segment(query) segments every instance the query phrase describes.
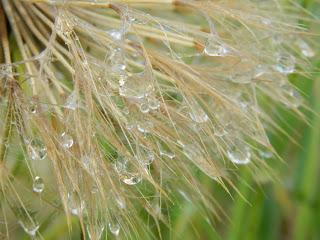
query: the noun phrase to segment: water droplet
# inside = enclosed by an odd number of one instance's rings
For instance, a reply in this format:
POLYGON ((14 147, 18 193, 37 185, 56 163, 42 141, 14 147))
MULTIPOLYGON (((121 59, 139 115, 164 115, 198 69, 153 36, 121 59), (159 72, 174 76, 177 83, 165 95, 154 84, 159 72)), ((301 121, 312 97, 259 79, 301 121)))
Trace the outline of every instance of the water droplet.
POLYGON ((42 178, 38 176, 36 176, 33 183, 33 191, 37 193, 39 193, 43 192, 44 188, 45 187, 44 182, 42 178))
POLYGON ((142 121, 144 122, 139 122, 137 125, 137 127, 138 131, 145 134, 150 132, 153 127, 153 126, 152 122, 148 121, 142 121))
POLYGON ((134 160, 135 161, 133 158, 123 157, 119 156, 114 166, 115 169, 119 175, 120 178, 125 184, 130 185, 135 185, 141 182, 142 178, 141 174, 138 172, 137 168, 134 164, 134 160))
POLYGON ((276 60, 277 64, 274 67, 275 70, 283 74, 289 74, 294 72, 295 68, 295 58, 291 55, 287 53, 279 53, 277 56, 276 60))
POLYGON ((91 192, 93 194, 94 194, 98 193, 99 190, 97 186, 95 184, 93 187, 92 185, 91 192))
POLYGON ((170 159, 176 158, 175 157, 175 153, 171 151, 168 147, 163 146, 160 144, 158 144, 159 148, 159 150, 160 156, 164 156, 169 158, 170 159))
POLYGON ((143 102, 139 104, 139 108, 142 113, 148 113, 150 109, 149 108, 148 102, 144 101, 143 102))
POLYGON ((155 157, 155 156, 152 150, 148 149, 146 146, 142 146, 140 149, 140 155, 138 156, 138 160, 143 166, 147 166, 151 164, 154 161, 155 157))
POLYGON ((20 221, 18 222, 19 224, 23 229, 29 236, 34 237, 36 234, 40 226, 36 223, 30 219, 25 222, 20 221))
POLYGON ((34 160, 43 160, 47 155, 47 149, 45 145, 38 139, 34 139, 30 141, 27 147, 28 153, 31 159, 34 160))
POLYGON ((261 21, 264 25, 271 25, 272 24, 272 20, 268 18, 263 17, 262 16, 261 21))
POLYGON ((255 69, 255 73, 253 75, 254 78, 258 78, 269 72, 267 67, 264 65, 258 65, 255 69))
POLYGON ((37 105, 35 104, 31 104, 31 105, 29 109, 31 113, 36 114, 37 112, 37 105))
POLYGON ((241 143, 239 139, 236 143, 227 150, 227 156, 229 159, 231 161, 236 164, 246 164, 250 163, 251 159, 251 155, 249 147, 245 145, 246 144, 242 142, 241 143))
POLYGON ((230 52, 227 46, 214 37, 209 37, 206 42, 204 50, 204 53, 209 56, 227 56, 229 53, 230 52))
POLYGON ((154 90, 154 88, 152 84, 148 78, 145 74, 145 72, 141 72, 143 73, 137 73, 129 74, 127 78, 123 82, 119 83, 119 94, 124 97, 134 100, 138 100, 138 101, 146 97, 151 94, 154 90))
POLYGON ((191 108, 189 114, 190 117, 194 122, 201 123, 207 122, 209 119, 208 115, 206 113, 198 104, 194 104, 194 106, 189 107, 191 108))
POLYGON ((264 159, 269 159, 273 157, 273 153, 272 152, 267 150, 265 151, 259 150, 261 151, 258 151, 260 157, 264 159))
POLYGON ((116 197, 115 200, 117 204, 120 209, 125 209, 126 208, 126 204, 124 200, 122 198, 118 197, 116 197))
POLYGON ((91 160, 90 162, 90 157, 87 155, 83 155, 85 156, 81 156, 80 161, 81 159, 81 162, 83 165, 85 169, 89 170, 90 168, 91 160))
POLYGON ((306 57, 313 57, 315 56, 315 52, 313 50, 309 45, 308 43, 301 39, 300 39, 296 41, 298 42, 297 43, 300 49, 302 54, 306 57))
POLYGON ((103 232, 105 227, 103 225, 97 224, 92 225, 94 226, 88 226, 87 224, 87 230, 88 236, 90 240, 97 240, 101 239, 102 235, 103 232))
POLYGON ((214 128, 214 135, 218 137, 222 137, 226 135, 227 133, 228 135, 228 133, 225 128, 225 127, 220 124, 217 124, 214 128))
POLYGON ((109 35, 115 40, 120 41, 122 38, 122 32, 118 30, 113 29, 108 31, 107 30, 108 35, 109 35))
POLYGON ((285 93, 286 101, 284 102, 288 107, 293 108, 298 108, 303 102, 303 98, 299 92, 293 87, 288 84, 285 84, 281 86, 281 88, 284 92, 285 93))
POLYGON ((71 110, 75 110, 78 106, 78 99, 76 94, 74 90, 68 97, 66 100, 66 102, 64 106, 66 108, 71 110))
POLYGON ((63 147, 64 148, 66 149, 71 148, 74 142, 72 137, 64 132, 63 132, 60 137, 61 139, 61 143, 63 147))
POLYGON ((73 215, 75 215, 79 216, 83 211, 85 207, 85 203, 84 202, 76 191, 75 191, 68 193, 68 207, 70 211, 73 215))
POLYGON ((148 104, 150 109, 154 110, 158 110, 156 109, 160 108, 160 101, 157 99, 153 97, 149 97, 148 100, 148 104))
POLYGON ((115 223, 109 222, 108 225, 108 227, 110 231, 114 236, 118 236, 120 232, 120 227, 119 223, 115 223))

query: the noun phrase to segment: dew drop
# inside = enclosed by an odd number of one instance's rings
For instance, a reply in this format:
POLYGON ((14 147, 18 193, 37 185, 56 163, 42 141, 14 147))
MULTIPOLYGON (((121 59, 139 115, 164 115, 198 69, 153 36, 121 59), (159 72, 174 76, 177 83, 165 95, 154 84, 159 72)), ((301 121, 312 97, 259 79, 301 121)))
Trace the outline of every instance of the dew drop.
POLYGON ((140 73, 137 73, 129 74, 127 78, 123 82, 119 83, 119 94, 124 97, 130 99, 134 100, 138 100, 138 101, 146 97, 151 94, 154 90, 154 88, 149 79, 148 80, 144 72, 140 73))
POLYGON ((134 159, 130 158, 131 159, 119 156, 114 166, 114 167, 119 176, 122 181, 123 182, 128 185, 135 185, 141 182, 142 178, 141 174, 138 171, 133 163, 134 159))
POLYGON ((150 109, 155 110, 159 109, 160 107, 160 101, 157 99, 153 97, 149 97, 151 98, 148 98, 148 104, 150 109))
POLYGON ((37 112, 37 105, 36 104, 32 104, 29 109, 30 112, 34 114, 38 113, 37 112))
POLYGON ((73 138, 69 135, 64 132, 63 132, 60 137, 61 143, 63 147, 64 148, 66 149, 71 148, 74 142, 73 138))
POLYGON ((68 207, 70 211, 73 215, 75 215, 80 216, 83 211, 85 207, 85 203, 84 202, 76 191, 75 191, 68 193, 68 207))
POLYGON ((139 108, 142 113, 148 113, 150 110, 148 103, 149 102, 144 101, 143 102, 139 104, 139 108))
POLYGON ((196 106, 192 106, 189 113, 190 118, 195 122, 200 123, 204 123, 208 121, 209 119, 208 115, 206 113, 199 105, 194 105, 196 106))
POLYGON ((108 227, 110 231, 114 236, 118 236, 120 232, 120 227, 119 223, 115 223, 109 222, 108 225, 108 227))
POLYGON ((68 97, 66 100, 66 102, 64 106, 66 108, 71 110, 75 110, 78 106, 78 101, 77 96, 74 90, 68 97))
POLYGON ((216 56, 220 57, 227 56, 229 52, 229 49, 222 43, 215 38, 213 37, 209 37, 206 42, 204 50, 204 53, 209 56, 216 56))
POLYGON ((236 164, 246 164, 250 163, 251 159, 251 155, 249 147, 247 146, 243 143, 239 141, 236 142, 236 143, 227 150, 227 156, 229 159, 231 161, 236 164))
POLYGON ((118 197, 116 198, 115 199, 115 200, 117 204, 120 209, 125 209, 126 208, 126 204, 124 200, 122 198, 118 197))
POLYGON ((150 165, 154 160, 155 158, 155 156, 152 150, 148 149, 146 146, 143 146, 140 150, 140 157, 139 155, 138 161, 139 161, 141 165, 146 166, 150 165))
POLYGON ((153 127, 153 126, 152 122, 148 121, 141 121, 143 122, 139 122, 137 125, 137 127, 138 131, 145 134, 150 132, 153 127))
POLYGON ((214 135, 218 137, 222 137, 228 134, 228 133, 223 125, 219 124, 215 126, 214 129, 214 135))
POLYGON ((38 226, 40 225, 34 222, 35 221, 27 220, 29 221, 25 222, 20 221, 18 222, 19 224, 23 229, 29 236, 34 237, 36 234, 40 226, 38 226))
POLYGON ((44 189, 45 185, 44 186, 44 182, 42 178, 38 176, 36 176, 33 183, 33 191, 37 193, 42 193, 44 189))
POLYGON ((259 152, 258 152, 260 157, 264 159, 269 159, 273 157, 273 153, 272 152, 267 150, 265 151, 260 150, 259 152))
POLYGON ((94 226, 87 226, 87 230, 88 236, 90 240, 97 240, 101 239, 102 235, 103 232, 105 227, 104 226, 99 224, 95 224, 94 226))
POLYGON ((110 36, 115 40, 120 41, 122 39, 122 35, 121 31, 113 29, 108 31, 107 32, 109 36, 110 36))
POLYGON ((281 87, 285 94, 285 97, 288 99, 286 100, 288 101, 284 102, 288 107, 293 108, 298 108, 303 102, 303 98, 299 92, 293 87, 288 84, 286 84, 282 86, 281 87))
POLYGON ((306 57, 310 57, 310 58, 315 56, 315 52, 313 50, 309 45, 308 43, 301 39, 297 41, 297 43, 300 49, 302 54, 306 57))
POLYGON ((139 174, 134 174, 133 176, 130 172, 130 174, 128 174, 122 178, 122 180, 125 184, 130 185, 135 185, 141 182, 142 178, 143 177, 139 174))
POLYGON ((43 160, 47 155, 47 149, 45 145, 38 139, 33 139, 28 145, 27 147, 28 153, 31 159, 34 160, 43 160))
POLYGON ((175 157, 175 153, 171 151, 168 147, 165 147, 160 144, 157 146, 159 146, 159 150, 160 156, 164 156, 169 158, 170 159, 176 158, 175 157))
POLYGON ((274 67, 275 70, 283 74, 287 74, 286 75, 294 72, 295 68, 295 58, 291 55, 287 53, 280 53, 279 55, 278 53, 276 60, 277 63, 274 67))

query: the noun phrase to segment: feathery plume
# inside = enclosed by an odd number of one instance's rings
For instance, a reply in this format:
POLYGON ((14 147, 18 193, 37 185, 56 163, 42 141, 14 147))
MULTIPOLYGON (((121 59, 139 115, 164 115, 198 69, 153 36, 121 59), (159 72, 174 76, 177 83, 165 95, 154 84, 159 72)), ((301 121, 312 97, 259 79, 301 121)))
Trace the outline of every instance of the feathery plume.
POLYGON ((160 233, 160 224, 171 225, 166 208, 176 201, 176 193, 201 206, 206 211, 218 215, 222 213, 211 194, 205 191, 198 179, 199 171, 226 189, 233 187, 232 176, 235 169, 244 165, 256 172, 272 173, 265 160, 275 153, 266 136, 266 128, 280 131, 269 112, 277 102, 282 104, 301 115, 299 107, 305 107, 301 95, 288 80, 288 75, 308 68, 308 58, 314 56, 310 34, 298 21, 302 14, 294 7, 273 1, 117 0, 0 0, 0 29, 1 129, 0 170, 2 221, 0 228, 2 236, 10 239, 12 226, 18 222, 28 235, 42 239, 41 223, 50 224, 60 212, 66 213, 70 227, 75 215, 79 220, 83 238, 99 239, 105 234, 131 239, 157 238, 160 233), (141 215, 141 208, 150 216, 159 233, 155 233, 141 215), (269 106, 261 106, 260 99, 266 99, 269 106))

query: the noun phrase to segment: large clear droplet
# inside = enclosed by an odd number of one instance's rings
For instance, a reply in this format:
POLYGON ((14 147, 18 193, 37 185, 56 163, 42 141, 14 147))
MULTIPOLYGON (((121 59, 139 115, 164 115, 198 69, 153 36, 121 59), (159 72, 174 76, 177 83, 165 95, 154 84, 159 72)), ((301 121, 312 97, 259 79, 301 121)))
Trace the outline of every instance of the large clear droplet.
POLYGON ((283 74, 289 74, 294 72, 295 70, 295 58, 291 55, 287 53, 279 53, 277 56, 276 60, 276 64, 274 67, 275 70, 283 74))
POLYGON ((94 226, 87 226, 87 230, 89 239, 92 240, 97 240, 101 239, 102 235, 103 232, 105 227, 104 226, 99 224, 95 224, 94 226))
POLYGON ((71 148, 74 142, 73 138, 68 134, 64 132, 63 132, 60 137, 61 143, 62 146, 64 146, 62 147, 66 149, 71 148))
POLYGON ((150 109, 152 110, 156 110, 160 108, 160 101, 154 97, 149 97, 148 100, 148 104, 150 109))
POLYGON ((245 143, 238 141, 236 141, 233 146, 230 147, 227 151, 227 156, 229 159, 231 161, 236 164, 246 164, 250 163, 251 159, 251 153, 249 148, 245 143))
POLYGON ((47 155, 47 149, 46 147, 41 140, 37 139, 34 139, 30 141, 27 147, 28 153, 31 159, 34 160, 43 160, 47 155))
POLYGON ((114 166, 115 169, 119 175, 119 176, 122 181, 123 182, 128 185, 135 185, 141 182, 142 178, 142 177, 134 163, 135 160, 132 158, 122 157, 118 157, 118 158, 114 166))
POLYGON ((148 149, 146 146, 142 146, 140 150, 140 154, 138 158, 138 162, 139 161, 141 165, 146 166, 150 165, 154 160, 155 158, 155 156, 152 150, 148 149))
POLYGON ((33 191, 37 193, 39 193, 43 192, 44 188, 45 184, 44 186, 44 182, 42 178, 38 176, 36 176, 33 183, 33 191))
POLYGON ((110 231, 114 236, 118 236, 120 232, 120 227, 119 223, 115 222, 109 222, 108 225, 108 227, 110 231))
POLYGON ((143 101, 139 104, 139 108, 142 113, 148 113, 150 110, 149 106, 147 101, 143 101))
POLYGON ((301 39, 297 40, 297 43, 300 49, 302 54, 306 57, 314 57, 315 53, 308 43, 301 39))
POLYGON ((303 98, 299 92, 293 87, 288 84, 285 84, 281 86, 281 87, 285 94, 286 100, 284 103, 289 107, 292 108, 297 108, 302 105, 303 101, 303 98))
POLYGON ((209 56, 215 56, 220 57, 227 56, 229 53, 230 52, 227 46, 217 39, 218 38, 213 37, 209 37, 206 42, 204 50, 204 53, 209 56))
POLYGON ((38 223, 35 223, 35 222, 31 220, 28 220, 24 222, 20 221, 18 222, 19 224, 23 229, 29 236, 34 237, 36 234, 39 228, 40 227, 38 223))
POLYGON ((195 103, 190 106, 190 110, 189 115, 192 120, 197 123, 203 123, 208 121, 209 119, 208 115, 206 113, 199 104, 195 103))
POLYGON ((70 211, 73 215, 77 215, 77 216, 81 215, 85 207, 85 203, 84 202, 76 191, 71 191, 73 192, 68 193, 68 207, 70 211))
POLYGON ((107 31, 108 35, 112 37, 112 39, 117 40, 115 41, 120 41, 122 38, 122 32, 118 30, 114 29, 107 31))

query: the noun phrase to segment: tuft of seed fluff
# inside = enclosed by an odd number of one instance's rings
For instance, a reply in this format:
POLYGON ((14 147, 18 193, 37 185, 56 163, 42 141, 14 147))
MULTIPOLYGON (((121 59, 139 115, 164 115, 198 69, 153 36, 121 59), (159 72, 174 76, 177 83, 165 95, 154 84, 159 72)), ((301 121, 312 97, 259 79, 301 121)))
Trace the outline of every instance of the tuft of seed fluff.
POLYGON ((4 217, 0 221, 13 221, 12 213, 17 220, 0 225, 8 239, 12 231, 4 231, 2 227, 17 224, 32 238, 41 237, 41 223, 65 213, 72 232, 72 218, 78 219, 82 234, 90 239, 104 239, 108 234, 121 239, 133 238, 144 239, 155 236, 153 224, 141 217, 141 210, 152 217, 157 225, 161 222, 168 224, 171 219, 166 210, 179 193, 186 200, 208 212, 208 220, 215 212, 215 201, 198 179, 199 171, 225 188, 233 185, 229 170, 246 167, 267 173, 267 160, 276 157, 266 135, 266 130, 278 129, 267 109, 279 104, 299 114, 304 105, 302 96, 288 80, 288 76, 298 69, 307 69, 307 58, 317 55, 307 31, 299 23, 300 12, 288 12, 272 1, 183 1, 119 1, 87 0, 62 1, 58 0, 0 0, 0 9, 1 53, 0 51, 1 111, 0 137, 2 146, 0 164, 1 200, 11 207, 3 209, 4 217), (15 175, 9 171, 19 164, 20 171, 15 175), (31 179, 33 187, 22 188, 20 184, 28 183, 31 179), (41 202, 41 204, 29 204, 30 199, 41 202), (24 156, 24 161, 19 161, 15 154, 24 156), (8 41, 9 30, 14 40, 8 41), (267 99, 262 108, 260 99, 267 99))

